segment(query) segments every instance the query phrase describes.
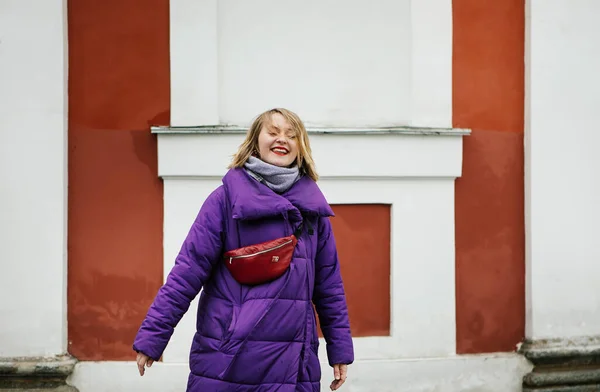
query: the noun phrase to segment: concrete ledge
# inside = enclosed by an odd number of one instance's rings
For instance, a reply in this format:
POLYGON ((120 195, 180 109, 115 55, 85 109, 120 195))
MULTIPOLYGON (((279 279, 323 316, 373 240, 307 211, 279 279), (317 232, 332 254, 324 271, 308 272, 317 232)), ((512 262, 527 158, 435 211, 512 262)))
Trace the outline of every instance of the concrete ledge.
POLYGON ((535 371, 526 375, 524 378, 524 382, 526 385, 539 387, 543 386, 564 385, 575 385, 600 384, 600 368, 584 369, 571 369, 567 368, 563 369, 558 369, 554 368, 540 371, 535 371))
POLYGON ((67 377, 72 373, 77 362, 75 359, 69 356, 59 356, 47 358, 33 358, 29 357, 19 358, 0 358, 0 392, 13 390, 32 391, 76 392, 76 389, 66 384, 67 377))
POLYGON ((585 365, 600 364, 600 336, 594 336, 590 337, 581 337, 566 339, 552 339, 530 340, 524 341, 519 351, 529 360, 535 365, 585 365))
POLYGON ((523 388, 522 392, 600 392, 600 386, 596 385, 580 385, 578 386, 565 386, 557 387, 537 388, 533 389, 526 387, 523 388))
POLYGON ((567 392, 576 391, 586 392, 591 391, 600 392, 600 337, 593 336, 591 337, 581 337, 566 339, 552 339, 530 340, 525 341, 519 350, 534 366, 533 371, 523 377, 523 391, 567 392))

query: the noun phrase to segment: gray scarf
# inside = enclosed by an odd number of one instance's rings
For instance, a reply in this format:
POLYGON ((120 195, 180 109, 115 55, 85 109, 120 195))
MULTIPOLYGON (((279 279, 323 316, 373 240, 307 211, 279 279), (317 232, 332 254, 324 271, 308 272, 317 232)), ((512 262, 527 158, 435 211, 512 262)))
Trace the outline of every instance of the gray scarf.
POLYGON ((244 165, 245 170, 255 179, 263 183, 277 193, 282 193, 290 189, 295 182, 299 180, 301 176, 297 166, 289 167, 281 167, 270 164, 261 160, 261 159, 251 156, 244 165))

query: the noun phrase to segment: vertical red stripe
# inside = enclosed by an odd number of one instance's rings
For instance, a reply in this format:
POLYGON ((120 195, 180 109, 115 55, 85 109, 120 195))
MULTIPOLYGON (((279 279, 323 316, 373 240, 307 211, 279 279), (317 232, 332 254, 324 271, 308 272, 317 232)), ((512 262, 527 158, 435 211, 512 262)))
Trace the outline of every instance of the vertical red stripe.
POLYGON ((69 352, 81 360, 119 360, 132 358, 131 344, 139 324, 162 281, 162 183, 157 177, 156 138, 150 133, 149 124, 168 124, 170 107, 169 66, 169 0, 68 0, 69 63, 69 165, 68 296, 69 352))
POLYGON ((472 128, 474 134, 464 138, 464 171, 456 186, 456 241, 457 351, 461 353, 512 351, 524 335, 525 300, 524 293, 524 189, 523 144, 524 110, 524 0, 487 1, 477 0, 453 0, 453 126, 472 128))

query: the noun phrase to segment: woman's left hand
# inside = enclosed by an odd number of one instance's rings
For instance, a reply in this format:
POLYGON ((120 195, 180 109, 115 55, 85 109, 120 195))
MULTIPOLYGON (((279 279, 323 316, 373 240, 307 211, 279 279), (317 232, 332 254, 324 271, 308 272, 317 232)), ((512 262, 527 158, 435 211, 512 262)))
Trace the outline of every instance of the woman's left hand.
POLYGON ((330 386, 330 390, 334 391, 341 387, 344 383, 346 379, 347 375, 347 365, 345 364, 337 364, 333 366, 334 374, 334 379, 330 386))

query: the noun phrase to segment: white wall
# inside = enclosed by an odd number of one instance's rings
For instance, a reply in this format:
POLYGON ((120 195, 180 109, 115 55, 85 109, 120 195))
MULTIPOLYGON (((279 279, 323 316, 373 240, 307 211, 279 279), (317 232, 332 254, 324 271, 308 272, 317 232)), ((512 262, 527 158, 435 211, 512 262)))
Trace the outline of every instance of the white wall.
POLYGON ((220 118, 225 123, 246 124, 259 113, 272 106, 296 107, 310 124, 335 126, 407 124, 410 120, 410 79, 411 59, 410 55, 411 32, 410 0, 378 0, 377 5, 363 0, 311 0, 298 2, 271 0, 244 1, 234 0, 219 0, 218 27, 219 46, 220 118))
POLYGON ((65 291, 66 269, 66 99, 66 7, 63 0, 1 0, 0 5, 0 270, 0 356, 48 356, 64 352, 66 347, 66 306, 65 291))
POLYGON ((307 0, 302 2, 271 0, 179 0, 170 2, 171 34, 171 126, 188 126, 226 124, 248 125, 256 115, 272 107, 286 107, 298 113, 308 126, 376 127, 406 125, 425 127, 451 127, 452 27, 451 0, 328 0, 307 0))
POLYGON ((526 117, 527 233, 527 336, 536 338, 600 335, 600 220, 600 129, 600 24, 596 21, 600 11, 600 3, 596 0, 529 0, 527 4, 527 44, 526 117))

